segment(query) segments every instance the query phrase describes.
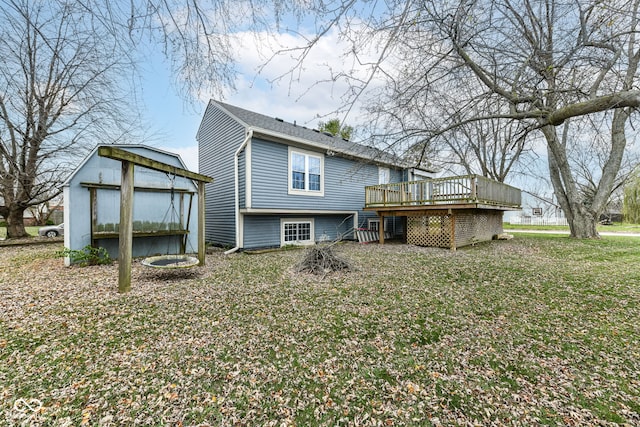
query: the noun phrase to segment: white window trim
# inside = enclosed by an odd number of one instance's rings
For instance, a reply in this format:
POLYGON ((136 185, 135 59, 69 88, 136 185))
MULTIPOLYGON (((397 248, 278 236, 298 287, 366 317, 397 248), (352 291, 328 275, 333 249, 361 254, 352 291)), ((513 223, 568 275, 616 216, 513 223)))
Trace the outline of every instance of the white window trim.
POLYGON ((281 233, 281 246, 292 245, 311 245, 315 244, 315 233, 314 218, 281 218, 281 225, 280 229, 281 233), (285 242, 285 224, 291 224, 294 223, 310 223, 310 240, 300 241, 293 241, 285 242))
POLYGON ((370 230, 372 230, 372 224, 374 223, 378 224, 377 225, 376 231, 379 231, 380 220, 379 218, 373 219, 374 218, 369 218, 367 221, 367 228, 370 230))
MULTIPOLYGON (((324 169, 324 155, 321 153, 303 150, 289 146, 288 149, 288 194, 293 195, 318 196, 324 196, 324 178, 325 174, 324 169), (308 190, 294 189, 292 184, 292 161, 291 163, 292 153, 304 155, 307 159, 309 155, 320 159, 320 191, 308 190)), ((308 181, 304 184, 308 186, 308 181)), ((308 180, 308 171, 306 174, 308 180)))

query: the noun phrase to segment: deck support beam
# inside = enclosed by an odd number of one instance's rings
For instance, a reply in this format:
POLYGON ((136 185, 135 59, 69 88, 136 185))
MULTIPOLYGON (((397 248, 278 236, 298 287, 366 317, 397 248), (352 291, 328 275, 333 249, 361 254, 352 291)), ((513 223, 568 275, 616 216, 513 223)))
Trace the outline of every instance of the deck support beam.
POLYGON ((379 212, 380 221, 379 224, 379 242, 381 245, 384 244, 385 239, 384 236, 385 232, 384 225, 385 219, 384 214, 380 214, 379 212))
POLYGON ((455 234, 456 224, 456 215, 451 212, 453 211, 449 210, 450 222, 451 227, 450 236, 451 241, 450 248, 451 251, 456 251, 456 238, 455 234))

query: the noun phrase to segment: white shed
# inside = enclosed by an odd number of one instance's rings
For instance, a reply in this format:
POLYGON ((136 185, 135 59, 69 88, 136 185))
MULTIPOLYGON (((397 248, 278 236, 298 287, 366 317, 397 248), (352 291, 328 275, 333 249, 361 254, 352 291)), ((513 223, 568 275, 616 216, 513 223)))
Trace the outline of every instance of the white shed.
MULTIPOLYGON (((191 179, 137 166, 134 181, 133 214, 133 242, 132 255, 136 257, 197 252, 198 187, 191 179)), ((119 241, 121 161, 98 156, 98 145, 81 163, 63 185, 64 201, 65 247, 71 250, 83 250, 87 245, 105 248, 113 259, 118 257, 119 241)), ((178 168, 187 169, 179 155, 143 145, 109 145, 178 168)))

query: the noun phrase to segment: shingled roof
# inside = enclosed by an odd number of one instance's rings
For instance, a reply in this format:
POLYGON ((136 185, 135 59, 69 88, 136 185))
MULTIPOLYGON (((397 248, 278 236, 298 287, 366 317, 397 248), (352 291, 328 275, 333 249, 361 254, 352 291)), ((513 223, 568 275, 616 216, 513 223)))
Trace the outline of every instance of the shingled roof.
POLYGON ((271 117, 228 104, 212 100, 211 102, 243 124, 255 133, 271 136, 279 136, 284 139, 289 138, 306 144, 310 146, 331 152, 335 155, 340 155, 362 159, 368 161, 390 165, 402 168, 411 167, 395 155, 394 155, 373 147, 360 144, 333 135, 285 121, 279 118, 271 117))

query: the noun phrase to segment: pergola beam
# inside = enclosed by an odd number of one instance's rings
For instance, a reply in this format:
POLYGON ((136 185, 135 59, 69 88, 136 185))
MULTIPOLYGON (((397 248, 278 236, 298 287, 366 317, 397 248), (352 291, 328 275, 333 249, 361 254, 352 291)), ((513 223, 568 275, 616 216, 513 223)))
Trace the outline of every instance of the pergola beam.
POLYGON ((199 266, 204 266, 206 250, 204 241, 205 237, 205 183, 213 182, 213 178, 193 172, 139 155, 111 146, 103 146, 98 148, 98 154, 103 157, 121 161, 122 165, 121 170, 122 174, 120 190, 121 194, 118 261, 119 265, 119 274, 118 291, 122 293, 129 292, 131 288, 131 280, 133 237, 132 227, 133 211, 134 177, 134 165, 178 176, 197 181, 198 185, 198 254, 199 266))
POLYGON ((114 159, 114 160, 127 161, 146 168, 171 174, 177 176, 188 178, 200 182, 208 183, 213 182, 213 178, 171 165, 164 163, 112 146, 101 146, 98 150, 98 154, 103 157, 114 159))

